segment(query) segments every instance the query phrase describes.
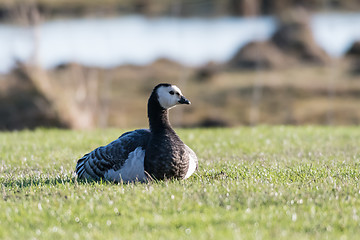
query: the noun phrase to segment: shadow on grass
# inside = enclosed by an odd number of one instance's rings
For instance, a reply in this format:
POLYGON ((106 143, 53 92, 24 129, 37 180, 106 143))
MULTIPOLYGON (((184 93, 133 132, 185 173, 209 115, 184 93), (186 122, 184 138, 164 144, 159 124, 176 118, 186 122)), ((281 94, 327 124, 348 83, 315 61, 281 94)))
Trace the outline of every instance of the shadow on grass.
POLYGON ((81 185, 125 185, 148 184, 153 184, 158 185, 185 181, 190 182, 202 180, 206 180, 210 181, 219 180, 221 181, 226 180, 234 180, 239 178, 238 174, 236 174, 230 170, 218 169, 220 170, 211 169, 206 171, 198 172, 191 177, 191 179, 182 180, 172 179, 159 180, 150 178, 146 181, 137 181, 127 182, 123 181, 117 182, 109 181, 101 179, 102 180, 94 180, 92 181, 79 179, 72 174, 59 175, 55 176, 47 175, 38 175, 16 176, 12 175, 4 176, 0 177, 0 185, 2 189, 13 190, 19 190, 34 187, 68 185, 66 186, 72 185, 76 186, 81 185))
POLYGON ((0 187, 7 189, 18 190, 27 188, 32 187, 50 186, 67 185, 72 185, 76 186, 81 185, 124 185, 139 184, 143 184, 152 183, 157 184, 164 181, 159 180, 143 181, 124 182, 122 181, 118 182, 103 180, 105 179, 95 180, 87 180, 79 179, 75 176, 63 175, 65 176, 54 176, 56 177, 48 176, 32 176, 20 177, 16 178, 12 176, 8 177, 0 177, 0 187))
POLYGON ((19 178, 14 178, 10 177, 6 178, 0 178, 0 182, 1 186, 2 186, 9 189, 10 188, 24 188, 40 186, 55 186, 61 184, 63 185, 68 183, 71 184, 77 184, 78 182, 76 178, 77 177, 61 176, 54 177, 32 176, 27 176, 29 177, 19 178))

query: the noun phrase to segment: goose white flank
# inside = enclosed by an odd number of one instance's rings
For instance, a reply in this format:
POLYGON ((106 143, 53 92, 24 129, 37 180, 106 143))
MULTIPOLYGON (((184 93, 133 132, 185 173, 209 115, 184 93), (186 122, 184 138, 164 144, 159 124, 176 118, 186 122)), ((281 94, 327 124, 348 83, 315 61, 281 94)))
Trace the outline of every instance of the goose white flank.
POLYGON ((98 147, 78 160, 75 171, 79 179, 93 181, 104 180, 114 182, 130 182, 139 181, 144 182, 150 179, 155 179, 159 180, 168 179, 185 179, 190 177, 198 167, 198 160, 196 155, 193 150, 183 143, 171 126, 168 117, 168 110, 173 107, 180 104, 190 104, 190 101, 185 98, 179 88, 174 85, 162 83, 156 86, 153 90, 148 101, 147 107, 149 123, 149 129, 140 129, 124 133, 117 139, 105 146, 98 147))

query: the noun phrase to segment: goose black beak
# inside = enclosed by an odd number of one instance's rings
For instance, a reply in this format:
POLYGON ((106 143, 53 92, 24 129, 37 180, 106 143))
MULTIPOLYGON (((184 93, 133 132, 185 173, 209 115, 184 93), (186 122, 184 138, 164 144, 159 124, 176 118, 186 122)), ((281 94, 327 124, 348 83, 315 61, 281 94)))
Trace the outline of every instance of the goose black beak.
POLYGON ((181 96, 180 101, 179 99, 178 103, 183 104, 189 104, 187 105, 191 104, 191 102, 183 96, 181 96))

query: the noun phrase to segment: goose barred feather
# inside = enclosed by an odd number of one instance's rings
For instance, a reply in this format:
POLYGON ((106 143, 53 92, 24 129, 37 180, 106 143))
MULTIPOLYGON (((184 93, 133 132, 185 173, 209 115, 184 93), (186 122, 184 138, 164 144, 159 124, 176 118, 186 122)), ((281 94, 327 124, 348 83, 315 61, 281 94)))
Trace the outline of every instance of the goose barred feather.
POLYGON ((147 144, 151 135, 150 131, 146 129, 140 129, 129 132, 124 133, 117 139, 105 146, 98 147, 90 153, 86 154, 80 159, 78 161, 76 168, 76 172, 79 178, 98 180, 104 179, 105 174, 108 170, 112 169, 116 171, 120 169, 128 158, 130 153, 134 151, 136 148, 140 147, 145 150, 147 144))

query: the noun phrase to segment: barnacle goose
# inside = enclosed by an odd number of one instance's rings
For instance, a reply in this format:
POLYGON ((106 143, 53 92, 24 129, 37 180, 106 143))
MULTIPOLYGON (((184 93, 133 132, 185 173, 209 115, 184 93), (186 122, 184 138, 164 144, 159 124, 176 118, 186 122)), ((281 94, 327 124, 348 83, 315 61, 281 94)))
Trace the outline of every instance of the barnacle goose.
POLYGON ((105 180, 115 182, 121 182, 146 181, 150 179, 155 179, 159 180, 175 178, 176 179, 185 179, 191 176, 198 167, 198 162, 197 157, 193 150, 181 141, 179 137, 172 128, 168 119, 168 110, 178 104, 190 104, 190 101, 183 96, 180 89, 174 85, 162 83, 156 86, 153 90, 148 101, 148 116, 150 129, 140 129, 122 134, 119 138, 107 145, 95 149, 78 160, 76 167, 76 173, 78 178, 90 181, 105 180))

